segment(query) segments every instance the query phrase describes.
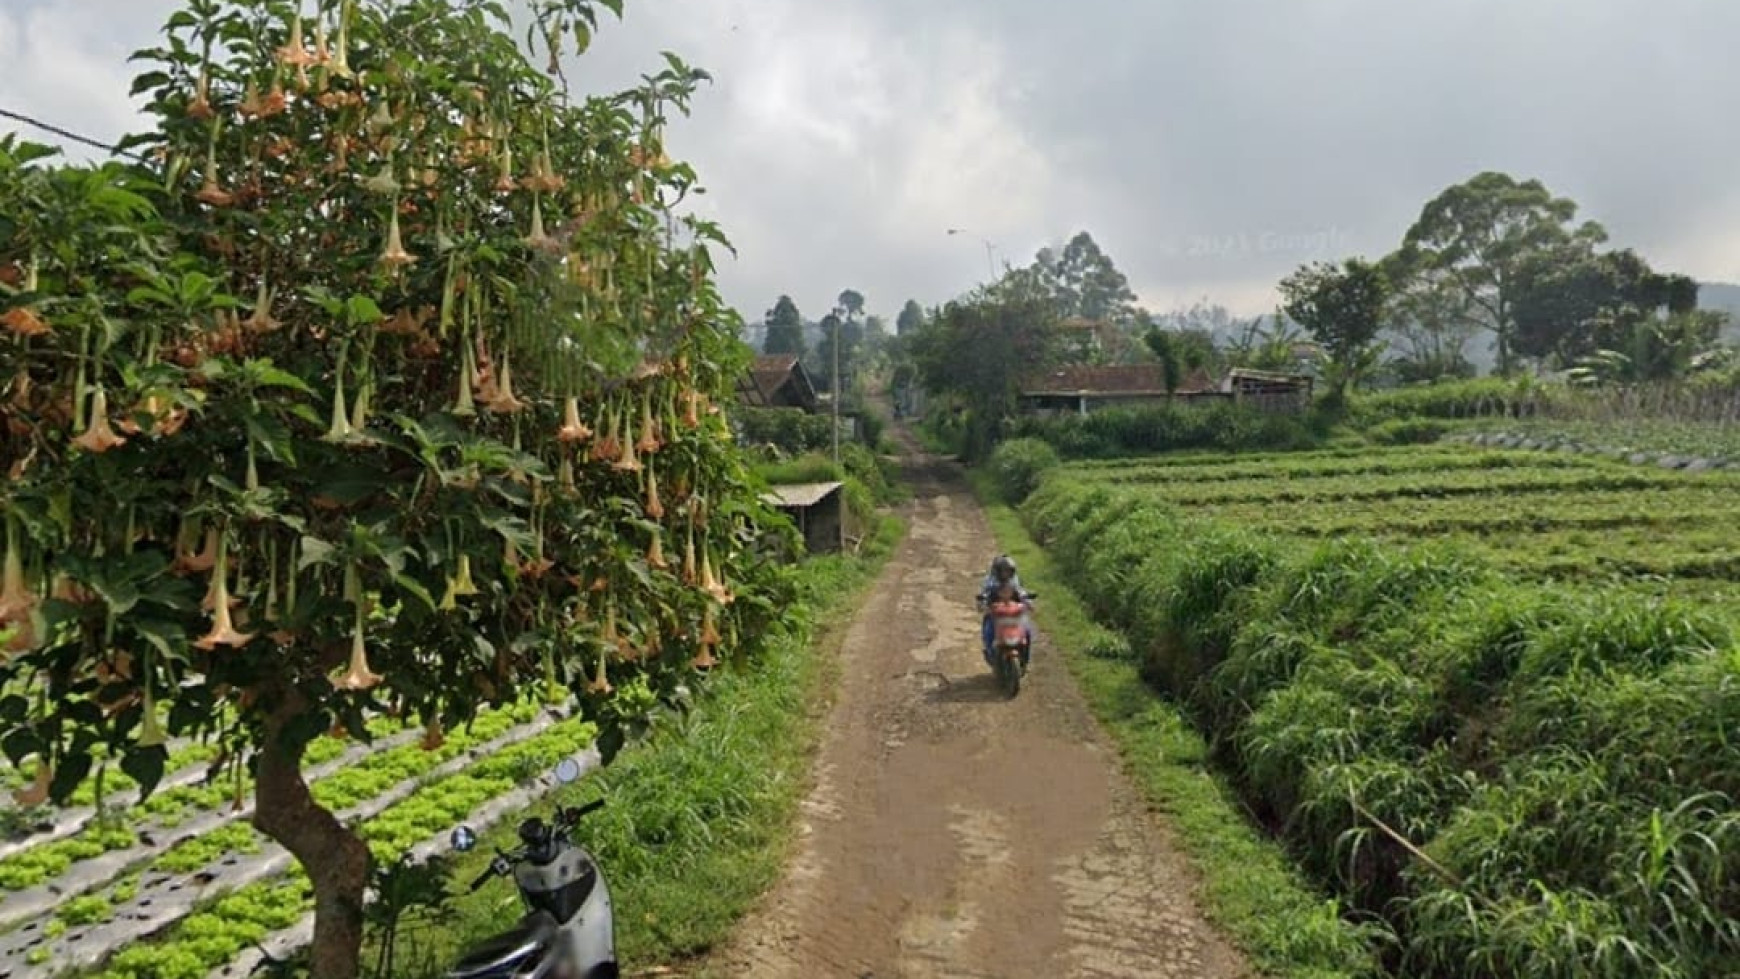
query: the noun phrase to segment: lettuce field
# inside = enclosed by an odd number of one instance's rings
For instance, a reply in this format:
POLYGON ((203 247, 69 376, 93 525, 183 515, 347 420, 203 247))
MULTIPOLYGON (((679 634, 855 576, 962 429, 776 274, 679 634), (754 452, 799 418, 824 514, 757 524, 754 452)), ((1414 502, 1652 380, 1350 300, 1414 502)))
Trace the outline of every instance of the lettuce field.
POLYGON ((1596 456, 1436 447, 1237 456, 1171 456, 1067 465, 1051 470, 1021 510, 1031 530, 1071 576, 1098 618, 1124 631, 1146 679, 1192 718, 1254 813, 1353 917, 1382 923, 1395 939, 1380 950, 1396 974, 1410 976, 1701 977, 1740 975, 1740 610, 1740 471, 1661 471, 1596 456))
MULTIPOLYGON (((0 845, 0 968, 17 978, 92 971, 109 979, 195 979, 222 974, 235 958, 271 935, 306 937, 313 905, 305 876, 286 852, 251 826, 252 788, 245 774, 207 781, 215 760, 209 745, 188 742, 172 745, 167 779, 143 802, 124 774, 107 777, 103 799, 74 797, 67 806, 6 809, 8 839, 0 845)), ((317 800, 362 825, 361 834, 382 866, 444 846, 447 831, 462 822, 486 823, 512 810, 516 787, 549 770, 552 760, 585 750, 594 735, 593 725, 530 701, 484 714, 470 727, 431 737, 419 723, 382 718, 371 723, 372 744, 329 734, 310 745, 308 777, 317 800)))

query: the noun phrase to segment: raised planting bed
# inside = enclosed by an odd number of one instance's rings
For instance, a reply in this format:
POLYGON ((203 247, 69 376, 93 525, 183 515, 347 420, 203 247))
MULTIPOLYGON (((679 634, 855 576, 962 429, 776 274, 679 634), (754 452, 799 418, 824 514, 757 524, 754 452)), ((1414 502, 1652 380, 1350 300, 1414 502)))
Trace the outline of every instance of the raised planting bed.
MULTIPOLYGON (((204 833, 184 835, 179 842, 126 861, 104 857, 104 876, 84 872, 76 893, 89 893, 109 883, 111 915, 88 928, 57 928, 46 914, 0 936, 0 972, 10 979, 45 978, 71 968, 90 968, 124 945, 164 929, 218 894, 282 874, 294 864, 290 855, 239 821, 240 814, 229 814, 229 821, 204 833)), ((471 730, 451 733, 445 746, 430 752, 413 743, 374 754, 361 750, 359 760, 314 784, 314 793, 347 820, 369 820, 415 794, 426 782, 447 777, 545 731, 561 720, 559 713, 528 704, 511 711, 482 715, 471 730)), ((49 908, 63 901, 75 884, 64 878, 50 886, 60 892, 49 908)), ((2 906, 12 916, 11 899, 2 906)))
MULTIPOLYGON (((113 922, 90 930, 80 939, 83 947, 48 968, 13 970, 10 979, 44 979, 60 972, 96 969, 91 979, 201 979, 277 932, 293 929, 312 909, 311 892, 291 857, 270 845, 241 872, 230 870, 224 882, 172 891, 150 909, 159 912, 152 922, 130 920, 118 913, 113 922)), ((363 820, 362 833, 378 861, 391 862, 422 845, 425 856, 436 849, 452 828, 480 814, 513 812, 534 795, 511 796, 530 781, 530 794, 549 790, 536 785, 561 759, 586 751, 591 745, 595 729, 577 718, 548 724, 539 734, 481 753, 475 762, 454 765, 394 803, 367 814, 346 814, 363 820)))

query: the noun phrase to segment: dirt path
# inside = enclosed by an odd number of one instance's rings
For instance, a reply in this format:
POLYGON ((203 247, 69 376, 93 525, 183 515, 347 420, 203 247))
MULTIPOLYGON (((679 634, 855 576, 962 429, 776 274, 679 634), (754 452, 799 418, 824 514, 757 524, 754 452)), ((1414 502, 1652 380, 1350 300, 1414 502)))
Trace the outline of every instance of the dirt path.
POLYGON ((1194 881, 1183 858, 1122 776, 1073 683, 1042 636, 1019 699, 1004 701, 978 653, 978 629, 971 600, 993 548, 987 522, 955 465, 911 450, 907 468, 918 498, 908 511, 911 529, 845 638, 842 683, 804 812, 798 856, 786 880, 706 973, 774 979, 965 977, 1235 977, 1249 974, 1236 952, 1205 924, 1193 901, 1194 881))

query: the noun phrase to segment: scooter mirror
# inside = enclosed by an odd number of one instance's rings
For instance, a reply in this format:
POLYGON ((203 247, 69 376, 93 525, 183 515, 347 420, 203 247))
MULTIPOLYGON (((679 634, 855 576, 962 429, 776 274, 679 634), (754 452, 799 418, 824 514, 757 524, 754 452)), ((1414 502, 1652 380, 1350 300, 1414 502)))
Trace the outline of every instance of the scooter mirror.
POLYGON ((581 767, 578 761, 572 758, 568 758, 561 761, 556 767, 555 774, 558 782, 565 784, 572 783, 578 780, 581 775, 581 767))
POLYGON ((452 832, 450 839, 453 849, 460 852, 467 852, 475 848, 477 841, 476 833, 467 826, 460 826, 452 832))

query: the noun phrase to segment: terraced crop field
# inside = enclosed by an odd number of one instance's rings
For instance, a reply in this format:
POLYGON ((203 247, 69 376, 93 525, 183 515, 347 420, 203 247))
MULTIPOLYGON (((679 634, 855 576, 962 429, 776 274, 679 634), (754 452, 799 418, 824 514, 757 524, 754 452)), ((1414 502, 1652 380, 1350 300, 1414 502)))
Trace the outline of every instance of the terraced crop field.
POLYGON ((1099 620, 1124 634, 1124 658, 1207 738, 1211 762, 1231 774, 1244 803, 1321 887, 1388 935, 1375 943, 1390 974, 1425 979, 1648 976, 1675 979, 1740 976, 1740 877, 1740 743, 1732 736, 1740 719, 1740 469, 1668 470, 1597 455, 1442 446, 1230 457, 1170 457, 1062 466, 1049 471, 1021 509, 1025 522, 1099 620))
MULTIPOLYGON (((268 937, 289 948, 308 935, 312 903, 305 879, 287 853, 250 827, 252 788, 244 774, 226 773, 208 781, 213 746, 171 742, 166 775, 151 797, 139 801, 137 786, 118 772, 107 772, 101 804, 88 787, 62 807, 19 808, 11 797, 1 814, 7 834, 0 842, 0 973, 11 979, 93 976, 115 979, 200 979, 244 972, 235 960, 268 937)), ((325 736, 309 747, 305 771, 315 798, 347 819, 360 820, 364 837, 381 863, 426 856, 443 846, 447 833, 459 823, 488 824, 546 788, 556 760, 586 751, 594 731, 563 708, 528 702, 484 714, 470 727, 431 741, 420 727, 383 719, 371 725, 372 744, 325 736)), ((8 789, 23 787, 15 775, 8 789)))
POLYGON ((1664 471, 1595 455, 1476 449, 1455 445, 1225 457, 1169 457, 1071 465, 1058 478, 1080 480, 1171 505, 1188 514, 1295 537, 1325 539, 1357 535, 1389 540, 1446 539, 1524 577, 1600 583, 1715 600, 1740 599, 1740 470, 1664 471))

